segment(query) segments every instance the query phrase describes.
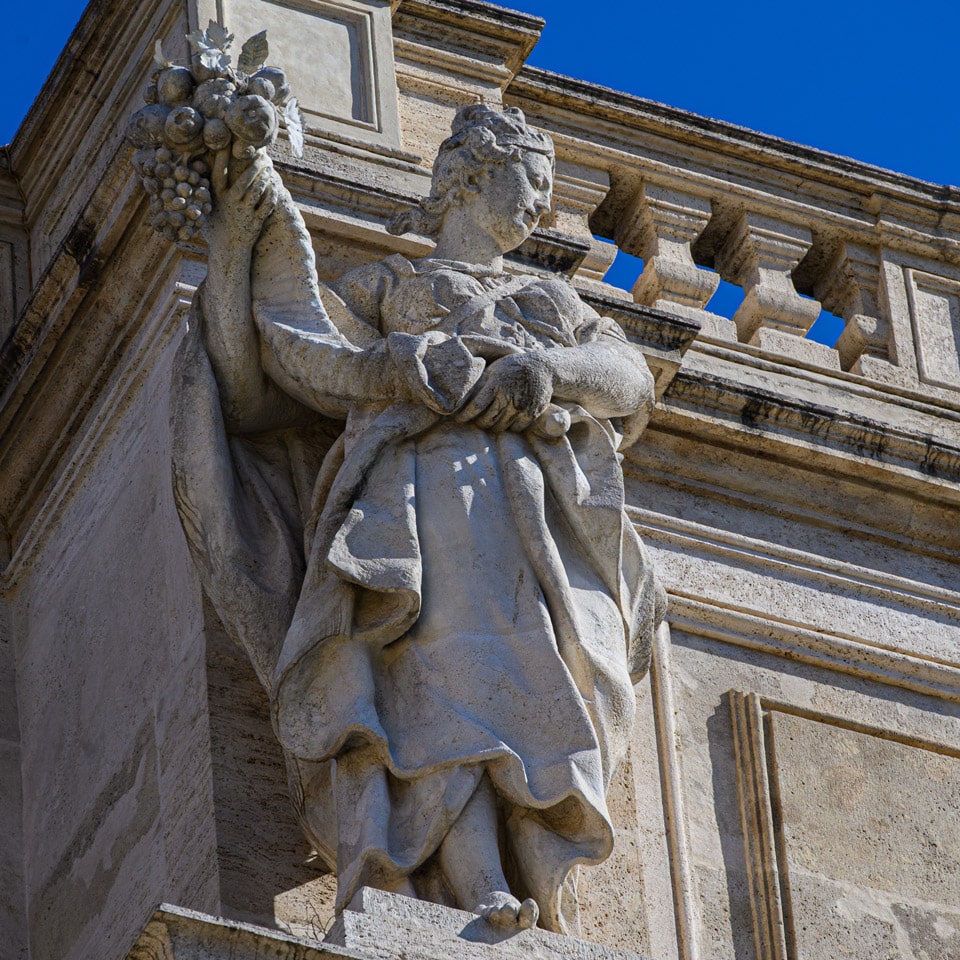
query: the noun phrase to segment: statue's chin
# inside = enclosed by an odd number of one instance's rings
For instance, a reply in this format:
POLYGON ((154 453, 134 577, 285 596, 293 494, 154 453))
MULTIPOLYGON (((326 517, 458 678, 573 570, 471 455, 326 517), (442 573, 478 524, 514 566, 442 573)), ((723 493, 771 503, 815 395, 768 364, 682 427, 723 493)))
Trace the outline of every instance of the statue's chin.
POLYGON ((508 228, 504 229, 498 239, 500 247, 503 253, 508 253, 513 251, 523 244, 534 231, 537 222, 531 224, 525 221, 521 221, 517 223, 511 223, 508 228))

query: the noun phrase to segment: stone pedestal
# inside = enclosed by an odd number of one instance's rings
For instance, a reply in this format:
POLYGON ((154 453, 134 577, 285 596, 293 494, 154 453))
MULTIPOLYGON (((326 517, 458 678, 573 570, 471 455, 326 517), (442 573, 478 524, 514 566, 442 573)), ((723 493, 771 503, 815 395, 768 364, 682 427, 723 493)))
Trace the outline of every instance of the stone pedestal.
POLYGON ((371 960, 389 960, 402 955, 405 960, 641 960, 638 955, 535 929, 506 934, 474 914, 363 887, 336 921, 324 942, 371 960))
POLYGON ((279 960, 323 960, 342 957, 351 960, 545 960, 643 960, 638 955, 538 930, 505 934, 474 914, 366 888, 361 889, 322 942, 294 936, 260 926, 233 922, 176 907, 160 905, 127 955, 127 960, 262 960, 267 957, 279 960))

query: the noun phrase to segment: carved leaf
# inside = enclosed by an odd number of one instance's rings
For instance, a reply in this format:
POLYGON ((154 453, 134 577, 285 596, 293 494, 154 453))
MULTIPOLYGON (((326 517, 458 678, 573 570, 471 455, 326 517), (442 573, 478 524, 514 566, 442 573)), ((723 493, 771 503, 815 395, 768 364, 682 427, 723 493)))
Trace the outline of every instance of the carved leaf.
POLYGON ((251 37, 243 44, 238 61, 238 69, 247 74, 253 74, 266 63, 269 51, 265 29, 251 37))
POLYGON ((171 61, 164 56, 162 50, 162 40, 156 39, 154 47, 154 61, 159 67, 166 68, 172 65, 171 61))
MULTIPOLYGON (((212 43, 207 31, 196 31, 187 35, 188 41, 193 49, 198 55, 203 66, 211 70, 222 73, 226 72, 229 67, 231 60, 230 56, 220 47, 212 43)), ((228 43, 231 38, 226 38, 228 43)), ((211 21, 211 26, 215 26, 211 21)))
POLYGON ((234 35, 228 33, 226 28, 210 19, 206 32, 209 44, 225 52, 234 40, 234 35))
POLYGON ((303 123, 298 104, 297 98, 293 97, 286 103, 284 110, 284 120, 289 136, 292 151, 295 157, 302 158, 304 153, 304 144, 303 123))

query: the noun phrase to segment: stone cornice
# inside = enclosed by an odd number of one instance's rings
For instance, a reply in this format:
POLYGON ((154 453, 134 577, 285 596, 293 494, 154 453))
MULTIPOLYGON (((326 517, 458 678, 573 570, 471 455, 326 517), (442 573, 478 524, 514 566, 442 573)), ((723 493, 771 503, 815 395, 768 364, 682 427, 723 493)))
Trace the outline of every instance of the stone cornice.
POLYGON ((503 65, 510 78, 518 71, 535 45, 545 24, 544 19, 475 0, 402 0, 393 16, 395 31, 402 37, 434 41, 443 40, 445 49, 473 55, 479 54, 503 65))
POLYGON ((20 182, 25 202, 25 221, 32 234, 33 275, 35 279, 49 267, 49 257, 71 230, 73 219, 97 187, 105 166, 122 145, 126 116, 140 105, 140 94, 151 67, 152 38, 182 35, 186 18, 186 5, 161 3, 131 4, 118 0, 89 5, 9 148, 11 165, 20 182), (51 203, 54 193, 68 202, 51 203))
POLYGON ((255 960, 269 956, 291 960, 364 960, 369 953, 319 942, 323 931, 318 931, 318 939, 307 940, 272 929, 207 915, 170 904, 159 904, 127 956, 127 960, 188 960, 204 956, 228 956, 236 960, 255 960))
POLYGON ((950 702, 960 702, 960 669, 956 664, 946 663, 860 642, 855 639, 776 620, 772 617, 672 591, 669 595, 669 620, 674 630, 752 650, 905 689, 950 702))
POLYGON ((524 66, 510 86, 510 95, 529 97, 545 104, 567 107, 576 112, 589 111, 590 116, 609 120, 626 129, 646 129, 668 133, 673 138, 694 142, 724 152, 739 152, 761 166, 788 165, 806 177, 813 171, 849 189, 853 187, 868 195, 882 189, 919 202, 948 207, 960 216, 960 186, 937 184, 846 157, 763 133, 725 121, 713 119, 655 101, 530 66, 524 66))
POLYGON ((59 333, 68 346, 80 339, 88 348, 83 355, 72 359, 59 351, 46 358, 43 371, 31 372, 30 390, 17 398, 15 422, 9 423, 9 409, 4 410, 6 427, 0 434, 0 526, 9 542, 1 545, 9 551, 0 579, 0 589, 12 589, 36 548, 57 526, 54 521, 90 464, 108 441, 130 398, 154 368, 176 332, 177 323, 184 317, 204 268, 151 235, 146 243, 142 262, 145 288, 110 303, 99 302, 86 312, 82 306, 62 311, 74 321, 71 330, 59 333), (107 318, 116 321, 109 329, 90 329, 107 318), (56 381, 58 393, 53 399, 46 388, 56 381), (145 308, 149 300, 156 300, 151 310, 145 308), (150 267, 157 271, 152 278, 147 276, 150 267), (28 442, 39 435, 44 442, 28 442))
POLYGON ((814 449, 863 464, 874 464, 899 473, 908 473, 938 487, 940 495, 960 504, 960 445, 920 429, 912 430, 846 409, 786 395, 782 392, 703 371, 692 372, 681 370, 674 379, 665 398, 665 407, 669 412, 694 414, 700 418, 708 417, 743 435, 763 436, 766 441, 803 445, 806 450, 814 449))

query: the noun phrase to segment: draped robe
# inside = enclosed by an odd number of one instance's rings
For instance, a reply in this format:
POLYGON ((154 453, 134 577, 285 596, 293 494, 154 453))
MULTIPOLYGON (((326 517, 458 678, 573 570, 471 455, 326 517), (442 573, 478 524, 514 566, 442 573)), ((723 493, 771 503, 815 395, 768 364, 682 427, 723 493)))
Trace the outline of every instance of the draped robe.
POLYGON ((204 588, 228 630, 246 650, 271 698, 274 725, 285 754, 293 803, 309 836, 337 876, 340 908, 362 884, 389 887, 406 878, 424 898, 450 902, 436 851, 485 775, 498 797, 504 859, 513 893, 537 899, 546 929, 576 931, 575 867, 600 862, 610 854, 614 835, 604 797, 629 740, 634 711, 633 683, 647 670, 654 629, 663 616, 665 599, 640 541, 626 516, 618 449, 642 428, 646 409, 622 420, 599 419, 578 404, 564 403, 572 422, 565 436, 485 431, 450 415, 424 364, 425 351, 442 346, 464 362, 600 342, 632 360, 652 395, 652 380, 642 357, 613 322, 595 315, 563 278, 512 277, 472 264, 394 257, 347 274, 324 297, 335 325, 320 305, 254 295, 264 368, 284 391, 321 413, 345 418, 344 430, 330 447, 327 422, 306 411, 301 423, 252 436, 229 435, 218 404, 217 383, 202 345, 203 300, 200 296, 177 362, 173 423, 175 494, 204 588), (417 399, 348 404, 336 395, 344 363, 344 334, 364 348, 387 351, 417 399))

